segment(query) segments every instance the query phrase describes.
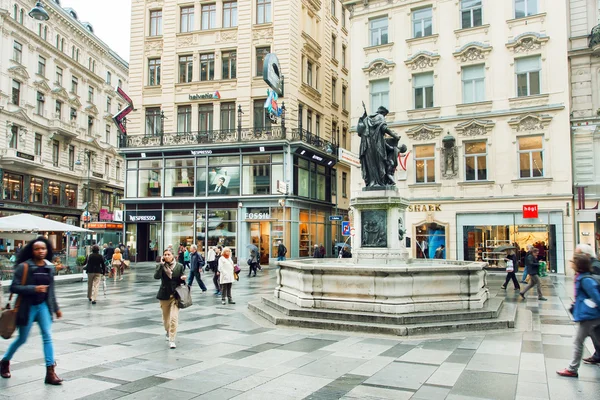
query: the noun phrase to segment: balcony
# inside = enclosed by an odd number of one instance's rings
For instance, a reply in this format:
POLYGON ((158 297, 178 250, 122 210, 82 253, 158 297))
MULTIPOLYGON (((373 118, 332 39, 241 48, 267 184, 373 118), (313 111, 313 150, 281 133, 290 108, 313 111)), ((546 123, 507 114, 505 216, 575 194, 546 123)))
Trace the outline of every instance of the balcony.
POLYGON ((600 25, 596 25, 592 30, 589 36, 588 37, 588 47, 593 50, 591 51, 595 54, 596 54, 600 53, 600 25))
POLYGON ((337 146, 334 144, 304 129, 299 128, 295 129, 292 129, 292 141, 301 141, 308 144, 313 146, 326 153, 331 154, 337 155, 337 146))

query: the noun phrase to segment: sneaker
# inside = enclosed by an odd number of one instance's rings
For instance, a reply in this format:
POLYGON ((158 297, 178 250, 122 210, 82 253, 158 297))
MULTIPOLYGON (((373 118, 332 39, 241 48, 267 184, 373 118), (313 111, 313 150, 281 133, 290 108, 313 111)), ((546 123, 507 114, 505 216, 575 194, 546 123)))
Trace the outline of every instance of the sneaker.
POLYGON ((96 301, 92 301, 92 305, 95 305, 96 303, 96 301))
POLYGON ((176 346, 175 342, 170 342, 169 344, 169 348, 171 349, 175 349, 176 347, 176 346))
POLYGON ((169 341, 170 337, 169 339, 169 335, 167 332, 165 336, 166 341, 169 341))
POLYGON ((539 301, 546 301, 549 299, 542 297, 538 298, 539 301))
POLYGON ((506 286, 501 286, 501 289, 506 290, 506 286))
POLYGON ((87 299, 91 302, 93 300, 90 298, 87 299))
POLYGON ((563 369, 565 370, 556 371, 558 375, 566 377, 573 377, 577 378, 578 376, 578 372, 572 371, 568 369, 563 369))
POLYGON ((520 287, 515 287, 514 290, 516 291, 520 291, 520 287))
POLYGON ((521 293, 519 293, 522 299, 525 300, 526 298, 524 294, 520 292, 521 293))
POLYGON ((523 280, 522 279, 521 283, 527 283, 527 281, 523 280))
POLYGON ((596 359, 592 356, 591 357, 585 358, 583 360, 584 363, 589 364, 596 365, 600 364, 600 360, 596 359))
POLYGON ((222 300, 222 305, 225 305, 226 304, 225 300, 222 300))
POLYGON ((229 304, 236 304, 233 300, 229 300, 229 304))

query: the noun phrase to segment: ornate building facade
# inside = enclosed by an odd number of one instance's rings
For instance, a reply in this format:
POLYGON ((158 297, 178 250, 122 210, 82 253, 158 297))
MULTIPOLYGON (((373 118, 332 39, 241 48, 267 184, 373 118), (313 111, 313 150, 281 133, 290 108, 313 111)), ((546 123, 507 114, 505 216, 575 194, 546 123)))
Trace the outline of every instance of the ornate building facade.
MULTIPOLYGON (((352 94, 355 99, 365 99, 370 112, 384 104, 390 111, 388 121, 391 128, 401 134, 410 151, 402 158, 396 175, 401 193, 411 201, 405 223, 412 257, 433 258, 437 249, 448 259, 489 261, 492 267, 503 254, 493 251, 499 245, 515 245, 519 252, 528 244, 537 246, 552 270, 565 274, 567 260, 573 249, 572 184, 569 123, 569 81, 568 77, 566 3, 546 0, 461 0, 453 1, 409 0, 395 1, 345 1, 351 16, 350 40, 353 45, 352 94)), ((351 117, 353 127, 363 110, 354 106, 351 117)), ((352 188, 359 190, 363 183, 356 176, 352 188)))
MULTIPOLYGON (((44 2, 50 18, 47 22, 38 22, 27 15, 34 3, 29 1, 0 0, 0 16, 2 29, 0 63, 0 217, 26 212, 78 226, 83 224, 86 209, 97 233, 108 235, 107 240, 116 241, 121 234, 120 223, 106 231, 106 224, 112 224, 115 210, 121 210, 125 169, 124 160, 115 149, 118 137, 112 117, 123 104, 115 92, 117 84, 127 90, 128 64, 95 35, 91 24, 82 21, 75 10, 62 7, 58 0, 44 2)), ((63 244, 60 236, 50 236, 59 249, 63 244)))
POLYGON ((288 0, 216 1, 147 1, 132 3, 131 66, 130 94, 136 109, 128 118, 128 131, 120 150, 127 160, 126 197, 127 242, 136 249, 141 260, 152 259, 158 250, 169 244, 198 244, 201 252, 206 246, 227 245, 244 257, 248 243, 259 247, 263 264, 275 258, 278 241, 282 240, 289 250, 287 257, 310 257, 315 244, 323 244, 330 255, 339 236, 339 222, 328 217, 347 215, 349 199, 350 163, 354 159, 347 151, 350 145, 348 117, 350 112, 348 17, 339 0, 327 2, 288 0), (285 112, 270 120, 265 113, 268 86, 263 80, 264 59, 272 52, 278 56, 285 81, 285 94, 278 99, 278 107, 285 105, 285 112))

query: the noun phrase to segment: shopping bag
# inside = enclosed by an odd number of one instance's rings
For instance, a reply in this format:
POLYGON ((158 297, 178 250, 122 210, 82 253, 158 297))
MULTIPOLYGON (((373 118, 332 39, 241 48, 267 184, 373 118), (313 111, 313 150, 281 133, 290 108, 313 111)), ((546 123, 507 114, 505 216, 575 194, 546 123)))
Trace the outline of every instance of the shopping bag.
POLYGON ((506 272, 512 272, 514 271, 514 267, 513 262, 512 260, 508 260, 506 263, 506 272))
POLYGON ((175 290, 175 297, 177 301, 177 307, 181 309, 187 308, 192 305, 192 299, 190 289, 187 285, 179 285, 175 290))
MULTIPOLYGON (((12 299, 13 294, 11 293, 6 309, 1 312, 0 317, 0 337, 6 339, 10 339, 14 333, 16 329, 17 316, 20 303, 20 296, 17 298, 14 309, 11 308, 10 303, 12 299)), ((21 280, 21 284, 23 287, 26 283, 28 272, 28 264, 24 262, 24 266, 23 275, 21 280)))

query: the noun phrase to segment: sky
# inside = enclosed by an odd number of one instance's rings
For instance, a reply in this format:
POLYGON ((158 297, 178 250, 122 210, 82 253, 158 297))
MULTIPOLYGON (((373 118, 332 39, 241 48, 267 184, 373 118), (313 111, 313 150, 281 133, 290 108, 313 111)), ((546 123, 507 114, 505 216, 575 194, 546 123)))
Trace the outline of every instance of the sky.
POLYGON ((89 22, 93 26, 95 35, 108 45, 111 49, 117 52, 124 60, 129 61, 130 49, 130 29, 131 7, 131 0, 104 0, 100 1, 90 0, 62 0, 60 5, 64 8, 70 7, 75 10, 81 22, 89 22))

